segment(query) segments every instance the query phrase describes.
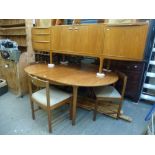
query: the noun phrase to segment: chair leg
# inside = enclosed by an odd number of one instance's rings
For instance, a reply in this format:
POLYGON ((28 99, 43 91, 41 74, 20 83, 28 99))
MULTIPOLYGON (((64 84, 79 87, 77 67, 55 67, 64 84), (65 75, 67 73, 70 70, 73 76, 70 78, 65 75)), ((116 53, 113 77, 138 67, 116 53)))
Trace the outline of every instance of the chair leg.
POLYGON ((94 109, 93 120, 94 121, 96 121, 96 118, 98 106, 98 101, 96 99, 94 109))
POLYGON ((69 106, 70 106, 70 115, 69 113, 70 117, 69 115, 71 121, 72 119, 72 111, 73 107, 71 102, 69 106))
POLYGON ((122 107, 122 100, 119 104, 117 115, 117 120, 120 116, 120 115, 122 107))
POLYGON ((34 105, 33 101, 31 99, 30 103, 31 101, 31 107, 32 115, 32 119, 35 120, 35 116, 34 105))
POLYGON ((52 131, 51 116, 51 112, 52 111, 48 110, 48 125, 49 133, 53 132, 52 131))

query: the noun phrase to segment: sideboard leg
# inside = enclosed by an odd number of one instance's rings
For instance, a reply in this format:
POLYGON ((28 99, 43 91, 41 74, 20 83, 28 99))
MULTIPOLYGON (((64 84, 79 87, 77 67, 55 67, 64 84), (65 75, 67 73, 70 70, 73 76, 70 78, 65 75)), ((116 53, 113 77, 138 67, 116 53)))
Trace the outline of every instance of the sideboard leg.
POLYGON ((103 61, 103 58, 100 58, 100 64, 99 69, 99 73, 102 73, 103 63, 104 59, 103 61))
POLYGON ((52 64, 52 52, 50 50, 50 64, 52 64))

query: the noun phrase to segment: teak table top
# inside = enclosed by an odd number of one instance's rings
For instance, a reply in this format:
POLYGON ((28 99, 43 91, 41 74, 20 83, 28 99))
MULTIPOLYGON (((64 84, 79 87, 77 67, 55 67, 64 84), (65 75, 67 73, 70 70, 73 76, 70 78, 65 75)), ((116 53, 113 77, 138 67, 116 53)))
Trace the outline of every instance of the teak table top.
POLYGON ((25 68, 25 72, 50 81, 66 85, 82 87, 93 87, 109 85, 116 82, 118 80, 118 76, 114 73, 110 72, 111 73, 105 73, 105 77, 101 78, 96 76, 96 74, 98 70, 96 66, 92 65, 71 66, 69 65, 56 65, 56 66, 52 68, 48 68, 48 65, 46 64, 33 64, 35 65, 31 65, 25 68))

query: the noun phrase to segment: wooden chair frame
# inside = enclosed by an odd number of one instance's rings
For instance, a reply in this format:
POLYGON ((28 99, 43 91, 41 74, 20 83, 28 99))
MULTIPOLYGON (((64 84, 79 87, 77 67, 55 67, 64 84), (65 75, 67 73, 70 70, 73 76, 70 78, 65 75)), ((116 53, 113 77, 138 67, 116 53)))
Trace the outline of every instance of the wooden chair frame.
MULTIPOLYGON (((98 98, 96 97, 94 110, 93 119, 95 122, 97 113, 98 105, 99 101, 103 101, 103 102, 105 101, 118 102, 117 118, 118 119, 120 115, 121 110, 124 98, 125 90, 126 89, 127 77, 124 73, 117 71, 115 72, 118 74, 119 78, 118 82, 119 81, 123 83, 123 85, 121 89, 121 93, 120 91, 121 98, 117 98, 113 97, 114 98, 110 97, 112 98, 106 97, 98 97, 98 98)), ((114 86, 115 88, 116 83, 112 85, 114 86)))
POLYGON ((50 104, 50 100, 49 85, 49 81, 46 81, 38 78, 31 75, 28 75, 28 83, 29 89, 30 99, 32 114, 32 119, 35 120, 35 112, 39 109, 34 109, 34 103, 38 105, 40 110, 41 108, 45 110, 46 112, 47 110, 48 116, 48 126, 49 132, 52 132, 51 114, 51 110, 53 110, 65 104, 69 103, 70 105, 70 119, 72 119, 72 97, 69 98, 60 102, 57 104, 51 106, 50 104), (32 86, 32 84, 37 87, 37 90, 41 88, 45 88, 46 90, 47 106, 35 100, 32 96, 33 91, 32 86))

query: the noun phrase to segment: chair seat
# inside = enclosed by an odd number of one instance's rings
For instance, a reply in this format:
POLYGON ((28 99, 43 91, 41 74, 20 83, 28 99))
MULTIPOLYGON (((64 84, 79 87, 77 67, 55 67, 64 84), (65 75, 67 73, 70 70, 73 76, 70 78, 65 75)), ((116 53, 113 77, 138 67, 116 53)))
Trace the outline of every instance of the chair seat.
POLYGON ((97 98, 121 98, 121 96, 119 92, 112 86, 105 86, 103 87, 98 87, 94 88, 94 92, 97 98))
MULTIPOLYGON (((72 94, 62 91, 52 86, 52 88, 51 86, 49 90, 50 98, 50 106, 52 106, 71 97, 72 95, 72 94)), ((46 106, 47 106, 46 90, 47 89, 42 89, 32 94, 32 98, 39 102, 40 103, 46 106)))

